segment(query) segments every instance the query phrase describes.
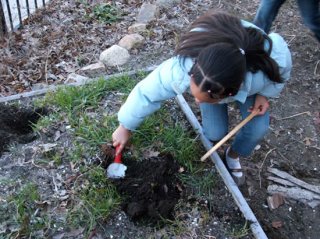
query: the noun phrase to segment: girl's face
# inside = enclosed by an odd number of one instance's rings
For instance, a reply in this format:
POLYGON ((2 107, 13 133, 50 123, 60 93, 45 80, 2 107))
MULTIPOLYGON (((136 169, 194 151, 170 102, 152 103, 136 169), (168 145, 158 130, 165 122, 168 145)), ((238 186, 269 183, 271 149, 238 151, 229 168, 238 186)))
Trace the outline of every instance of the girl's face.
POLYGON ((190 83, 190 88, 191 92, 194 97, 196 102, 199 103, 213 103, 213 104, 217 103, 222 99, 215 99, 211 98, 208 92, 202 92, 199 87, 195 84, 193 79, 191 76, 190 83))

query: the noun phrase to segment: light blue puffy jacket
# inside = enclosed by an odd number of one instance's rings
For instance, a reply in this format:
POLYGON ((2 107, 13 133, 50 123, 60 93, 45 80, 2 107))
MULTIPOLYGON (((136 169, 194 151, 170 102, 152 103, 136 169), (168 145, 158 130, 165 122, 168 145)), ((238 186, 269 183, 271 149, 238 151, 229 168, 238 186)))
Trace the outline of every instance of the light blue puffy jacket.
MULTIPOLYGON (((189 88, 190 82, 190 77, 188 73, 193 64, 193 60, 188 58, 183 62, 176 56, 165 61, 160 65, 144 79, 137 84, 130 94, 125 103, 118 112, 118 117, 119 123, 127 129, 134 130, 141 124, 145 117, 151 114, 160 108, 162 101, 166 100, 184 92, 189 88)), ((247 97, 256 94, 262 95, 268 97, 278 97, 285 83, 277 83, 270 81, 263 72, 259 71, 255 73, 247 72, 245 79, 236 95, 231 97, 227 97, 218 103, 228 103, 234 101, 245 102, 247 97)), ((287 45, 283 38, 274 32, 269 35, 273 43, 271 57, 278 63, 281 77, 284 82, 289 79, 292 66, 291 55, 287 45)), ((243 27, 257 27, 251 23, 242 20, 243 27)), ((267 41, 266 42, 266 47, 269 48, 267 41)))

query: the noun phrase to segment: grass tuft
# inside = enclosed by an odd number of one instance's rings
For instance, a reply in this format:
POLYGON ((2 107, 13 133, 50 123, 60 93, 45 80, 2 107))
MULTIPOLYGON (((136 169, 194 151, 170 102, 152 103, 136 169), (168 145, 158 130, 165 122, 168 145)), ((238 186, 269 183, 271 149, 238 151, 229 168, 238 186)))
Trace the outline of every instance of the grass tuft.
POLYGON ((106 220, 114 208, 118 207, 120 203, 120 197, 117 192, 114 186, 110 182, 107 178, 103 169, 99 167, 94 168, 89 170, 86 174, 86 180, 82 186, 81 192, 79 192, 77 201, 78 202, 68 216, 68 222, 75 227, 79 227, 80 226, 85 227, 87 232, 89 232, 97 225, 98 221, 106 220))

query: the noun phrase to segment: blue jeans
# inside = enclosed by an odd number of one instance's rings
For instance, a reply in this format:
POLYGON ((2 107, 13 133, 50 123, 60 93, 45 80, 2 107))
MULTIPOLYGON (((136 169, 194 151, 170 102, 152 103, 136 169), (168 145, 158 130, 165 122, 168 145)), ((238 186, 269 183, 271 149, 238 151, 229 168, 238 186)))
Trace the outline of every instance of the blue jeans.
MULTIPOLYGON (((316 38, 320 43, 320 15, 319 4, 320 0, 297 0, 298 5, 300 13, 303 19, 305 25, 314 33, 316 38)), ((269 33, 272 23, 276 17, 281 6, 286 0, 261 0, 257 13, 253 22, 256 25, 261 28, 267 33, 269 33)))
MULTIPOLYGON (((269 127, 269 112, 267 111, 264 115, 255 117, 250 121, 237 133, 233 142, 231 146, 233 150, 239 154, 244 157, 249 156, 257 144, 261 141, 268 131, 269 127)), ((217 104, 201 103, 200 106, 202 118, 202 124, 204 133, 207 138, 212 141, 218 141, 224 137, 228 132, 228 104, 217 104)), ((254 105, 255 100, 255 96, 249 96, 244 104, 237 102, 237 104, 239 107, 241 115, 243 119, 247 117, 250 113, 248 110, 250 107, 254 105)))

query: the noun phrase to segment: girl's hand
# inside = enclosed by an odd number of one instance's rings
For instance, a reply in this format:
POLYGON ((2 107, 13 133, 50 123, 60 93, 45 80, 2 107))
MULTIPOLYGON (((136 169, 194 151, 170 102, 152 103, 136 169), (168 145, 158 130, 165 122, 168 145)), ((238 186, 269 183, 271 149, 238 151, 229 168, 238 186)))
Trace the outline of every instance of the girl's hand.
POLYGON ((112 137, 113 142, 113 146, 116 147, 120 145, 119 149, 117 150, 116 155, 118 155, 124 148, 126 144, 131 136, 131 132, 127 129, 125 128, 121 125, 119 125, 119 127, 113 132, 112 137))
POLYGON ((259 110, 261 111, 257 114, 259 115, 264 115, 269 107, 270 106, 268 100, 265 96, 260 95, 256 95, 256 97, 255 102, 253 107, 251 107, 250 111, 259 110))

